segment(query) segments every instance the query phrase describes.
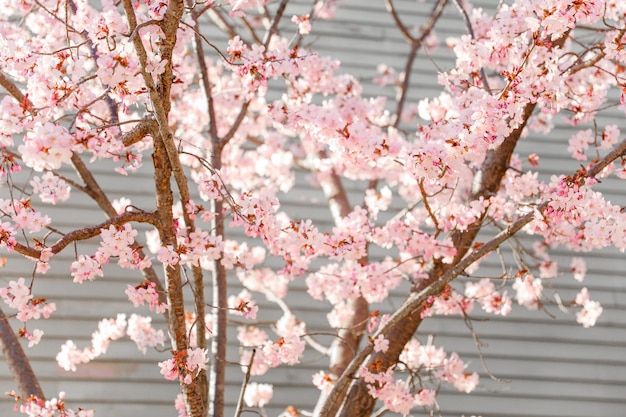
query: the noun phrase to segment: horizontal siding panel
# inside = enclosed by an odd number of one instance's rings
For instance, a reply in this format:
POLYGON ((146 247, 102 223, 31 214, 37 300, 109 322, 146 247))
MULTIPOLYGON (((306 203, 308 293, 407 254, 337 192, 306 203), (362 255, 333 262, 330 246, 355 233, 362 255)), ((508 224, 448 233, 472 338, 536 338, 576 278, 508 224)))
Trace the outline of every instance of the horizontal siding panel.
MULTIPOLYGON (((487 317, 478 306, 472 314, 477 335, 485 345, 482 350, 488 370, 511 383, 489 380, 469 329, 459 317, 438 317, 425 320, 418 337, 425 343, 429 335, 449 352, 457 351, 472 371, 481 373, 481 385, 475 394, 463 395, 444 385, 438 398, 443 416, 478 415, 485 417, 623 417, 626 406, 626 319, 623 313, 626 303, 626 257, 615 249, 589 254, 573 254, 560 247, 552 252, 560 262, 562 275, 556 280, 545 280, 565 297, 573 297, 580 287, 568 274, 570 256, 586 256, 589 272, 585 281, 592 298, 602 302, 605 310, 595 329, 584 329, 575 323, 575 309, 565 316, 555 305, 546 308, 555 318, 541 311, 528 311, 516 305, 510 318, 487 317)), ((35 293, 57 303, 58 310, 52 320, 29 324, 29 329, 41 327, 46 333, 41 344, 29 350, 47 395, 54 396, 60 390, 67 390, 71 404, 97 409, 97 416, 143 417, 176 415, 173 406, 178 384, 163 380, 155 362, 168 358, 170 353, 151 350, 144 356, 128 338, 112 343, 109 352, 98 360, 80 367, 76 373, 67 373, 57 366, 54 357, 68 337, 84 348, 101 317, 114 317, 118 312, 148 314, 147 308, 134 309, 123 294, 127 284, 135 285, 142 279, 139 273, 107 265, 105 278, 81 285, 73 284, 66 268, 75 257, 73 246, 53 258, 53 271, 35 280, 35 293)), ((382 88, 371 83, 380 62, 402 71, 408 46, 380 2, 342 1, 334 22, 313 22, 314 29, 322 35, 313 40, 313 47, 322 54, 343 59, 341 71, 355 74, 363 83, 365 93, 395 97, 394 87, 382 88)), ((311 374, 325 368, 326 358, 309 348, 300 367, 281 367, 252 380, 274 382, 277 388, 267 415, 276 416, 289 404, 311 410, 318 394, 311 386, 311 374)), ((558 119, 549 137, 533 134, 519 142, 520 157, 540 149, 541 178, 579 169, 579 162, 571 160, 566 152, 568 137, 577 129, 558 119)), ((297 171, 295 192, 281 195, 282 208, 295 219, 312 218, 323 232, 333 228, 323 193, 308 180, 309 173, 297 171)), ((91 165, 99 182, 116 198, 129 195, 128 184, 132 181, 132 204, 149 211, 154 207, 152 175, 148 163, 139 171, 124 178, 108 170, 113 164, 99 161, 91 165)), ((426 56, 420 52, 414 66, 408 104, 415 104, 419 99, 438 95, 441 90, 436 83, 436 68, 431 59, 443 70, 454 65, 452 54, 443 46, 426 56)), ((289 298, 297 316, 307 320, 310 332, 323 343, 330 343, 326 315, 330 309, 328 303, 313 300, 307 295, 305 279, 299 277, 291 284, 289 298)), ((74 190, 70 205, 44 206, 32 200, 55 220, 54 226, 63 231, 103 221, 105 217, 89 198, 74 190)), ((422 24, 433 5, 412 0, 394 1, 406 25, 422 24)), ((435 30, 441 41, 464 32, 464 24, 455 8, 450 5, 435 30)), ((7 266, 2 270, 1 282, 32 274, 33 264, 9 253, 7 266)), ((228 416, 232 414, 243 374, 234 364, 227 369, 228 416)), ((619 204, 624 204, 624 182, 608 177, 598 187, 619 204)), ((289 19, 292 14, 309 12, 310 1, 298 0, 288 7, 283 27, 292 32, 296 29, 289 19)), ((260 295, 254 295, 260 307, 260 318, 279 318, 283 313, 260 295)), ((345 181, 351 204, 361 204, 364 182, 345 181)), ((389 311, 406 297, 405 285, 393 292, 393 301, 371 307, 389 311)), ((484 261, 480 273, 497 276, 501 273, 500 263, 494 256, 484 261)), ((599 122, 617 123, 624 130, 623 111, 613 108, 599 122)), ((15 386, 6 367, 0 367, 0 393, 15 386)), ((99 245, 98 239, 78 243, 77 253, 93 253, 99 245)), ((228 360, 237 361, 239 348, 233 337, 228 344, 228 360)), ((8 414, 13 406, 9 399, 0 398, 0 415, 8 414)), ((264 266, 282 268, 282 261, 268 256, 264 266)), ((472 4, 493 9, 497 2, 482 0, 472 4)), ((218 34, 210 40, 224 48, 226 37, 218 34)), ((230 294, 238 292, 238 280, 232 276, 230 294)), ((372 259, 386 255, 387 251, 373 248, 372 259)), ((227 232, 236 239, 244 237, 240 229, 227 232)), ((162 317, 154 318, 155 326, 165 328, 162 317)), ((76 180, 76 174, 67 169, 64 174, 76 180)), ((30 173, 25 172, 15 180, 24 181, 30 173)), ((393 207, 398 210, 405 206, 398 200, 393 207)), ((228 328, 231 336, 236 334, 235 324, 228 328)), ((519 240, 527 244, 533 240, 523 237, 519 240)), ((136 225, 142 232, 149 226, 136 225)), ((510 250, 502 249, 509 260, 510 250)), ((453 287, 463 289, 461 281, 453 287)))

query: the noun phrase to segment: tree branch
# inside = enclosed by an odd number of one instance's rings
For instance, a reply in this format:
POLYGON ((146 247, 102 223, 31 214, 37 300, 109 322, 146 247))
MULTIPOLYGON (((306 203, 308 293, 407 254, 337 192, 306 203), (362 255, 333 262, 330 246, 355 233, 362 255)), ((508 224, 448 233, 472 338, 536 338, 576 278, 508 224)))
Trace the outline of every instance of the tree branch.
MULTIPOLYGON (((372 336, 375 340, 381 334, 388 339, 396 341, 394 330, 403 331, 408 325, 411 329, 405 332, 412 335, 421 321, 420 316, 422 305, 430 296, 435 296, 443 291, 445 287, 467 268, 487 254, 495 250, 503 243, 513 236, 533 220, 536 212, 532 211, 517 220, 486 243, 454 264, 433 281, 429 283, 418 291, 412 293, 400 307, 378 331, 372 336)), ((352 382, 353 376, 372 352, 374 346, 367 344, 352 361, 331 392, 319 416, 323 417, 332 416, 329 412, 332 408, 334 403, 342 402, 347 393, 351 383, 365 385, 360 379, 352 382)), ((618 158, 626 156, 626 138, 600 161, 587 171, 586 176, 592 177, 618 158)), ((542 212, 548 205, 548 201, 537 207, 537 211, 542 212)), ((372 355, 379 359, 389 362, 389 358, 381 355, 372 355)), ((364 415, 354 408, 349 408, 356 415, 364 415)), ((407 342, 403 340, 399 344, 403 347, 407 342)))
POLYGON ((24 103, 26 98, 25 96, 15 84, 15 83, 8 78, 4 73, 5 72, 0 71, 0 85, 12 96, 20 103, 24 103))
POLYGON ((412 72, 412 68, 418 51, 422 46, 425 39, 429 36, 442 13, 446 5, 448 0, 439 0, 435 5, 431 13, 428 21, 419 38, 413 38, 401 21, 391 0, 386 0, 387 8, 393 17, 396 24, 411 46, 406 62, 404 72, 404 76, 398 97, 394 120, 392 126, 396 128, 399 126, 404 105, 410 85, 410 80, 412 72))
MULTIPOLYGON (((159 134, 155 139, 155 149, 154 158, 158 200, 158 210, 161 223, 159 231, 162 242, 171 244, 176 247, 176 229, 173 222, 172 211, 173 199, 169 178, 173 173, 180 195, 183 208, 183 217, 188 230, 195 230, 194 224, 186 209, 187 205, 191 201, 186 176, 182 168, 172 134, 169 128, 168 116, 171 108, 170 90, 174 78, 172 59, 173 51, 177 41, 177 32, 184 8, 184 0, 171 0, 160 26, 164 34, 159 50, 162 60, 166 63, 164 72, 160 74, 156 86, 151 75, 146 71, 147 54, 139 36, 131 38, 138 56, 141 68, 141 73, 149 93, 159 127, 159 134), (157 164, 161 166, 161 170, 158 169, 157 164)), ((168 278, 168 294, 170 298, 170 305, 174 313, 170 321, 176 349, 183 351, 188 347, 185 322, 185 311, 182 290, 182 279, 179 267, 167 266, 166 270, 168 278)), ((207 390, 206 373, 200 372, 191 385, 182 384, 183 391, 186 395, 188 411, 191 417, 205 416, 207 406, 207 390)), ((204 299, 204 287, 202 271, 199 266, 193 266, 197 319, 198 347, 205 346, 204 299)), ((130 0, 123 0, 124 8, 128 18, 131 34, 137 27, 137 20, 130 0)))
POLYGON ((119 140, 125 145, 123 146, 128 147, 142 140, 146 136, 152 133, 158 126, 155 120, 151 119, 143 121, 139 123, 128 132, 124 133, 119 140))
POLYGON ((266 50, 269 46, 271 39, 278 29, 278 26, 283 15, 286 7, 289 0, 281 0, 273 20, 269 29, 266 33, 264 37, 263 44, 266 50))
MULTIPOLYGON (((121 225, 130 222, 149 223, 156 226, 158 222, 155 212, 126 212, 111 218, 100 224, 80 229, 74 230, 64 235, 55 243, 49 247, 50 251, 54 254, 58 253, 73 242, 85 240, 96 236, 100 234, 102 229, 110 227, 112 225, 121 225)), ((15 250, 22 255, 35 259, 39 259, 42 251, 25 245, 18 242, 15 245, 15 250)))
MULTIPOLYGON (((217 138, 217 124, 216 115, 212 91, 212 86, 209 78, 209 74, 203 47, 202 44, 202 35, 196 30, 194 33, 194 46, 199 67, 201 80, 204 93, 206 97, 208 113, 209 113, 209 134, 211 138, 217 138)), ((197 15, 193 15, 194 22, 196 23, 195 28, 199 27, 197 15)), ((188 0, 189 4, 193 0, 188 0)))
POLYGON ((12 375, 18 386, 18 390, 21 397, 26 398, 34 396, 45 401, 45 396, 33 371, 31 364, 22 347, 6 316, 0 307, 0 340, 2 344, 2 352, 12 375))

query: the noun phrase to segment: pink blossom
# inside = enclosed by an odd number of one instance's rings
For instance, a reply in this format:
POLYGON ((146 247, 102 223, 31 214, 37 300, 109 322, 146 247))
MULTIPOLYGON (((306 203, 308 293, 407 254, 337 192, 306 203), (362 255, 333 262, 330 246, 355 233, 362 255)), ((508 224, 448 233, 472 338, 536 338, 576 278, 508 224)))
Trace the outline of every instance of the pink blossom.
POLYGON ((94 281, 98 276, 102 278, 103 272, 100 263, 92 257, 88 257, 85 255, 80 255, 78 259, 72 263, 70 267, 71 275, 73 278, 73 282, 82 284, 85 280, 94 281))
POLYGON ((577 322, 581 324, 586 328, 594 326, 597 320, 603 311, 603 309, 599 302, 590 300, 588 291, 586 287, 583 287, 574 300, 576 304, 583 307, 580 311, 576 313, 577 322))
POLYGON ((607 125, 603 133, 602 132, 601 144, 600 149, 611 149, 614 145, 618 143, 620 132, 619 128, 615 125, 607 125))
POLYGON ((386 352, 389 348, 389 340, 385 339, 385 337, 381 334, 375 339, 374 340, 374 351, 377 352, 386 352))
POLYGON ((334 386, 335 381, 331 375, 326 373, 321 370, 313 375, 312 380, 314 385, 322 392, 327 394, 331 391, 334 386))
POLYGON ((414 369, 424 368, 427 369, 434 369, 441 367, 447 355, 441 347, 438 348, 431 344, 423 345, 416 339, 411 339, 411 341, 406 344, 401 354, 402 362, 406 364, 409 368, 414 369))
POLYGON ((455 380, 453 384, 455 388, 462 392, 469 393, 474 391, 478 385, 479 381, 479 377, 477 373, 470 373, 464 372, 455 380))
POLYGON ((300 337, 306 334, 306 325, 304 321, 299 320, 292 314, 287 313, 283 315, 280 319, 276 321, 275 326, 275 331, 278 335, 283 337, 294 336, 300 337))
POLYGON ((9 281, 9 285, 6 287, 0 288, 0 295, 8 306, 15 309, 19 309, 23 306, 27 304, 33 297, 30 292, 30 290, 25 284, 24 278, 20 278, 16 281, 9 281))
MULTIPOLYGON (((19 403, 19 412, 30 417, 94 417, 94 410, 88 410, 79 408, 76 412, 68 407, 65 402, 65 392, 60 392, 57 398, 52 398, 48 400, 44 400, 31 395, 27 399, 23 399, 14 392, 10 392, 6 394, 15 398, 19 403)), ((15 412, 18 410, 17 404, 15 412)))
POLYGON ((263 407, 268 404, 271 399, 273 395, 273 386, 270 384, 263 384, 254 382, 247 385, 244 397, 245 402, 248 407, 263 407))
POLYGON ((90 359, 89 354, 83 351, 79 350, 75 344, 70 340, 69 340, 61 347, 61 351, 57 354, 56 358, 58 365, 67 371, 76 371, 76 366, 82 363, 87 363, 90 359))
POLYGON ((160 248, 157 252, 157 259, 162 263, 166 265, 173 266, 177 265, 179 261, 179 257, 172 245, 168 245, 168 246, 160 248))
POLYGON ((16 242, 14 234, 14 230, 10 223, 6 222, 2 222, 0 225, 0 246, 6 247, 9 251, 13 250, 16 242))
POLYGON ((40 231, 52 221, 49 217, 31 209, 22 208, 12 216, 12 219, 15 223, 16 228, 21 228, 30 232, 31 233, 36 233, 40 231))
POLYGON ((545 261, 547 262, 542 262, 538 265, 540 273, 540 277, 543 278, 554 278, 557 276, 558 270, 558 266, 557 262, 551 261, 545 261))
POLYGON ((589 147, 589 145, 594 143, 594 138, 591 129, 586 130, 577 132, 577 133, 570 137, 569 142, 568 152, 570 152, 573 158, 577 160, 587 160, 586 152, 589 147))
POLYGON ((41 176, 35 176, 30 183, 33 188, 33 193, 37 193, 42 202, 54 204, 60 201, 66 201, 70 196, 70 186, 62 179, 50 172, 46 172, 41 176))
POLYGON ((582 324, 582 326, 586 328, 591 327, 595 325, 597 320, 603 311, 603 309, 598 301, 588 301, 584 303, 582 310, 576 313, 576 318, 578 323, 582 324))
POLYGON ((71 134, 63 126, 51 123, 46 123, 40 126, 37 126, 24 137, 24 143, 18 147, 18 151, 22 154, 22 158, 25 164, 39 173, 45 169, 59 169, 63 163, 70 163, 72 148, 75 142, 71 134))
POLYGON ((271 367, 275 367, 281 364, 286 364, 293 365, 298 363, 306 345, 306 342, 297 336, 280 337, 276 342, 266 342, 266 343, 262 350, 263 358, 267 365, 271 367))
POLYGON ((310 16, 311 15, 307 14, 306 15, 298 16, 294 15, 291 19, 292 22, 298 24, 298 30, 300 35, 306 35, 310 33, 312 29, 311 20, 310 21, 310 16))
POLYGON ((42 337, 44 333, 43 331, 39 329, 35 329, 32 333, 27 332, 25 333, 25 337, 29 340, 28 347, 32 347, 36 345, 40 342, 42 337))
MULTIPOLYGON (((170 380, 174 380, 179 379, 179 373, 178 366, 174 358, 169 359, 158 363, 160 368, 160 372, 164 377, 165 379, 170 380)), ((182 382, 182 376, 181 379, 182 382)))
POLYGON ((583 258, 579 257, 573 257, 571 263, 571 270, 574 277, 578 282, 582 282, 584 278, 587 271, 586 263, 583 258))
POLYGON ((428 389, 420 389, 416 395, 415 394, 414 405, 423 407, 426 406, 431 406, 435 403, 436 399, 436 391, 428 389))
POLYGON ((251 294, 246 290, 242 290, 237 296, 233 296, 229 297, 228 302, 229 308, 232 314, 239 315, 243 315, 247 319, 255 319, 258 311, 258 307, 255 302, 251 298, 251 294))
POLYGON ((197 375, 201 370, 205 370, 208 362, 207 351, 199 348, 189 348, 185 351, 174 351, 174 357, 165 361, 159 362, 160 372, 167 380, 174 380, 178 379, 185 384, 191 384, 193 378, 193 374, 197 375))
POLYGON ((538 309, 541 305, 541 298, 543 290, 541 279, 532 277, 531 275, 525 275, 516 279, 513 285, 513 289, 516 290, 516 298, 518 303, 532 310, 538 309))
POLYGON ((191 372, 195 372, 196 376, 201 370, 206 370, 208 361, 208 354, 206 349, 194 348, 187 348, 187 369, 191 372))
POLYGON ((189 417, 187 411, 187 409, 184 397, 182 393, 179 393, 176 398, 175 401, 175 408, 178 412, 178 416, 176 417, 189 417))
POLYGON ((111 203, 115 209, 116 213, 119 214, 126 212, 127 208, 131 206, 131 201, 129 198, 123 197, 122 198, 116 199, 111 202, 111 203))
POLYGON ((384 64, 379 64, 377 67, 377 71, 379 75, 375 76, 373 80, 374 83, 382 87, 383 86, 391 84, 391 85, 395 84, 398 80, 394 69, 384 64))

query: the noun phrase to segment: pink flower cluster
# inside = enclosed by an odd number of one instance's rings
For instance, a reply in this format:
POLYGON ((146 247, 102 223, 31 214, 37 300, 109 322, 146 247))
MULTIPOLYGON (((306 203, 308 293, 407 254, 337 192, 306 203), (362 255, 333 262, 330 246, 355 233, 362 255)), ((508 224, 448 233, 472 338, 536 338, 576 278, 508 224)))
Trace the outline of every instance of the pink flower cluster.
POLYGON ((118 314, 115 319, 104 319, 99 322, 97 330, 92 334, 91 345, 81 350, 76 345, 72 340, 68 340, 62 347, 56 358, 58 365, 67 371, 76 371, 78 365, 82 363, 87 363, 96 358, 106 353, 111 342, 119 339, 126 335, 137 344, 138 349, 146 354, 146 347, 155 347, 164 344, 164 335, 162 330, 157 330, 152 327, 150 317, 144 317, 134 314, 127 320, 125 314, 118 314))
POLYGON ((159 300, 159 295, 156 289, 156 282, 151 282, 146 280, 139 285, 133 287, 132 285, 127 285, 126 294, 135 307, 137 307, 146 303, 149 305, 150 311, 154 311, 158 314, 161 314, 168 310, 169 306, 167 302, 161 303, 159 300))
MULTIPOLYGON (((274 342, 270 340, 265 332, 255 327, 244 328, 240 326, 238 334, 238 339, 243 346, 257 349, 253 361, 251 371, 251 375, 263 375, 271 368, 275 368, 282 364, 286 364, 293 365, 299 363, 300 358, 304 351, 306 343, 298 333, 282 336, 274 342)), ((247 349, 241 351, 240 362, 245 373, 250 361, 252 351, 247 349)))
POLYGON ((583 287, 579 294, 576 296, 575 303, 580 306, 582 306, 582 309, 576 313, 577 322, 586 328, 594 326, 597 320, 602 313, 603 309, 598 301, 590 300, 587 288, 583 287))
MULTIPOLYGON (((438 74, 443 92, 393 114, 384 96, 368 98, 358 78, 340 72, 339 61, 313 53, 274 32, 265 43, 230 35, 225 60, 206 61, 211 95, 210 113, 204 90, 197 88, 198 74, 191 47, 195 29, 186 12, 177 33, 172 56, 161 56, 165 33, 157 23, 165 17, 166 0, 132 2, 140 28, 129 38, 129 22, 117 2, 105 1, 96 9, 83 0, 59 19, 40 15, 25 2, 4 2, 0 52, 1 69, 27 93, 23 100, 7 96, 0 101, 0 173, 8 182, 23 165, 39 173, 29 182, 41 202, 55 204, 70 198, 68 182, 55 173, 76 156, 112 160, 119 174, 138 168, 155 143, 149 134, 130 146, 121 140, 149 112, 156 115, 143 75, 153 82, 171 65, 173 72, 167 123, 160 128, 171 129, 183 166, 204 201, 221 201, 225 208, 220 214, 188 200, 175 206, 176 242, 165 245, 158 238, 148 237, 158 260, 169 270, 192 266, 210 269, 214 260, 236 273, 246 289, 228 299, 231 312, 254 320, 259 309, 249 291, 258 291, 283 308, 284 316, 275 322, 276 342, 256 326, 239 329, 243 367, 250 363, 251 347, 257 350, 251 373, 258 375, 277 365, 298 363, 305 347, 306 324, 295 317, 283 300, 293 279, 304 275, 310 296, 333 306, 327 320, 335 329, 345 327, 353 315, 351 302, 362 297, 369 303, 383 302, 404 280, 418 286, 435 265, 452 263, 458 253, 454 239, 477 223, 493 223, 503 227, 535 209, 535 220, 523 231, 542 238, 533 272, 521 269, 512 285, 513 297, 489 280, 469 278, 463 291, 450 286, 421 305, 422 319, 432 314, 467 315, 478 302, 487 314, 508 315, 513 299, 530 310, 542 308, 544 283, 558 275, 558 264, 547 255, 547 247, 562 245, 579 251, 613 246, 626 251, 626 213, 591 187, 604 176, 626 177, 626 162, 610 165, 594 178, 589 178, 587 165, 574 175, 543 182, 535 169, 540 156, 529 155, 530 170, 513 154, 498 193, 481 193, 484 161, 517 129, 550 133, 560 112, 572 126, 594 124, 594 129, 579 129, 568 139, 567 151, 575 161, 595 161, 618 143, 621 133, 617 125, 599 126, 599 111, 626 103, 626 91, 619 78, 626 61, 622 25, 626 8, 620 1, 529 0, 504 2, 493 17, 478 9, 469 14, 474 34, 447 41, 457 58, 453 69, 438 74), (311 182, 330 198, 334 224, 326 227, 281 211, 279 199, 295 185, 295 165, 311 170, 311 182), (183 221, 182 210, 207 224, 223 213, 249 237, 261 239, 263 248, 213 235, 206 224, 194 228, 183 221), (336 179, 371 183, 359 206, 338 210, 333 184, 336 179), (210 149, 215 150, 207 133, 229 140, 221 151, 223 165, 217 170, 205 163, 210 149), (599 37, 564 37, 578 24, 601 29, 599 37), (281 262, 282 269, 255 268, 265 260, 266 252, 281 262), (283 94, 266 97, 269 82, 284 83, 283 94), (137 39, 147 50, 143 67, 132 42, 137 39), (393 217, 389 212, 400 204, 407 209, 393 217), (385 253, 375 261, 365 260, 370 253, 385 253)), ((67 370, 107 352, 110 342, 128 334, 142 352, 164 343, 163 331, 153 329, 150 317, 122 316, 101 321, 89 347, 82 350, 68 340, 56 359, 67 370)), ((93 256, 79 255, 69 268, 75 283, 98 279, 112 258, 121 268, 142 269, 153 265, 135 246, 136 230, 126 223, 101 229, 101 244, 93 256)), ((53 252, 28 235, 45 233, 52 220, 23 199, 1 200, 0 245, 8 250, 37 247, 36 274, 45 274, 53 252)), ((401 359, 410 369, 469 393, 479 382, 456 354, 410 342, 401 359)), ((358 374, 369 383, 370 393, 395 412, 406 414, 414 407, 434 405, 434 389, 398 380, 393 375, 401 366, 382 372, 373 365, 358 374)), ((189 384, 208 361, 205 351, 197 348, 194 314, 185 316, 190 348, 159 364, 165 377, 189 384)), ((0 295, 22 321, 48 316, 55 306, 36 298, 21 278, 0 290, 0 295)), ((337 1, 317 1, 309 13, 291 17, 302 37, 312 30, 311 22, 333 17, 337 1)), ((223 5, 232 17, 246 17, 251 28, 267 18, 253 10, 265 7, 267 0, 226 0, 223 5)), ((146 281, 125 291, 135 307, 147 303, 151 311, 165 313, 154 283, 146 281)), ((603 308, 583 288, 575 300, 577 321, 587 328, 595 324, 603 308)), ((408 75, 382 65, 373 82, 397 89, 408 75)), ((272 392, 262 384, 249 386, 246 403, 263 408, 272 392)), ((369 341, 376 353, 385 353, 393 342, 381 335, 369 341)), ((582 282, 587 269, 581 258, 573 258, 570 273, 582 282)), ((314 376, 315 385, 326 391, 335 381, 324 373, 314 376)), ((42 331, 23 328, 22 333, 33 345, 41 338, 42 331)), ((380 320, 372 314, 367 328, 372 335, 380 320)), ((131 204, 126 199, 113 205, 122 214, 131 204)), ((427 48, 437 42, 432 32, 423 42, 427 48)), ((464 272, 471 274, 481 265, 479 260, 464 272)), ((179 399, 177 409, 185 415, 184 399, 179 399)), ((202 3, 207 11, 216 2, 209 0, 202 3)), ((207 319, 208 337, 214 323, 207 319)))
POLYGON ((172 351, 173 357, 165 361, 159 362, 160 372, 167 380, 175 380, 177 379, 186 384, 191 384, 193 379, 193 374, 197 375, 202 370, 206 370, 208 361, 209 361, 206 349, 194 348, 187 348, 187 351, 172 351))
POLYGON ((71 275, 73 278, 73 282, 82 284, 85 280, 94 281, 98 276, 102 278, 103 274, 101 264, 93 257, 88 257, 85 255, 80 255, 78 259, 72 263, 70 267, 71 275))
POLYGON ((7 393, 8 396, 15 398, 16 404, 15 410, 29 417, 94 417, 96 411, 78 408, 77 410, 70 409, 66 406, 65 399, 65 392, 60 392, 58 398, 53 398, 49 400, 40 399, 34 396, 24 399, 13 391, 7 393))
POLYGON ((133 229, 129 223, 126 223, 122 226, 111 225, 107 228, 102 229, 100 233, 101 240, 101 244, 95 255, 94 259, 103 264, 107 264, 110 258, 118 257, 118 266, 125 268, 142 269, 151 266, 150 260, 146 258, 141 259, 138 254, 132 247, 136 237, 137 231, 133 229))
POLYGON ((483 310, 488 313, 505 316, 511 311, 511 300, 506 291, 502 293, 496 290, 495 285, 490 279, 483 278, 476 283, 470 282, 466 283, 465 296, 481 303, 483 310))
POLYGON ((63 164, 69 163, 72 155, 72 148, 76 143, 72 135, 68 132, 66 128, 60 125, 51 123, 46 123, 42 125, 37 126, 26 134, 23 144, 18 147, 25 165, 39 172, 48 169, 58 169, 63 164))
POLYGON ((543 292, 543 286, 541 278, 536 278, 530 274, 524 274, 514 279, 513 288, 516 292, 516 299, 518 304, 522 305, 531 310, 539 309, 542 305, 541 300, 543 292))
POLYGON ((246 391, 244 397, 245 404, 249 407, 258 407, 263 408, 272 399, 273 395, 273 387, 271 384, 259 383, 252 382, 246 387, 246 391))
POLYGON ((46 172, 41 176, 37 176, 32 179, 30 183, 33 188, 33 193, 37 193, 42 202, 46 203, 55 204, 61 201, 66 201, 70 196, 70 187, 66 181, 50 172, 46 172))
POLYGON ((413 339, 405 346, 401 356, 401 362, 409 369, 429 374, 442 381, 453 385, 457 390, 468 393, 473 391, 478 385, 479 381, 479 377, 477 373, 469 373, 465 371, 466 366, 457 353, 453 353, 448 356, 442 348, 438 348, 431 344, 422 345, 417 339, 413 339))
POLYGON ((16 316, 19 321, 26 322, 32 319, 37 320, 42 317, 46 319, 50 317, 51 313, 55 311, 56 307, 55 303, 48 303, 46 299, 42 298, 34 298, 29 287, 26 286, 24 278, 19 278, 17 281, 13 280, 9 281, 8 286, 0 288, 0 296, 9 307, 18 311, 16 316))
POLYGON ((390 411, 399 413, 406 416, 410 413, 411 409, 417 406, 432 406, 435 402, 436 391, 428 389, 420 389, 417 393, 413 393, 409 384, 402 380, 396 380, 393 376, 393 371, 389 370, 386 372, 373 372, 363 365, 358 372, 358 377, 362 378, 368 385, 368 391, 371 396, 383 402, 390 411))
POLYGON ((248 319, 256 320, 256 316, 259 309, 255 302, 252 300, 252 296, 249 291, 244 289, 236 296, 230 296, 228 300, 228 307, 231 313, 237 315, 241 315, 248 319))
MULTIPOLYGON (((49 225, 51 221, 50 217, 44 215, 37 211, 32 207, 30 199, 12 200, 0 199, 0 212, 8 214, 14 223, 14 230, 22 229, 30 233, 35 233, 39 232, 49 225)), ((11 239, 8 237, 10 243, 11 239)))

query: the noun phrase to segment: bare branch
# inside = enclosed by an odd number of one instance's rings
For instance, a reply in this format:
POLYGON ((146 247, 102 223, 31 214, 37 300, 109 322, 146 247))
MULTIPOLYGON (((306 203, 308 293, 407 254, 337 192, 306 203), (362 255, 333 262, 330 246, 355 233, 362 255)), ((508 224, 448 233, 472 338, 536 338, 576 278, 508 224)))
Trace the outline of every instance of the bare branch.
POLYGON ((256 353, 256 349, 253 349, 252 352, 249 363, 247 367, 246 371, 240 392, 237 404, 235 415, 237 417, 241 415, 243 409, 243 405, 245 394, 246 389, 250 379, 252 367, 256 353))
POLYGON ((252 37, 254 42, 258 44, 262 44, 262 40, 257 35, 255 30, 245 17, 241 17, 241 19, 244 25, 252 37))
POLYGON ((406 40, 409 44, 414 44, 415 40, 409 31, 406 27, 402 22, 392 1, 393 0, 385 0, 386 5, 387 9, 390 13, 393 18, 396 25, 404 36, 406 40))
POLYGON ((434 225, 436 230, 437 235, 441 229, 438 222, 428 202, 428 196, 425 190, 423 183, 423 179, 421 179, 418 183, 420 191, 422 197, 422 201, 426 210, 434 225))
POLYGON ((277 10, 270 27, 266 33, 264 37, 263 44, 266 50, 267 50, 272 37, 277 31, 279 24, 286 7, 289 0, 281 0, 277 10))
POLYGON ((222 146, 231 140, 236 133, 244 119, 247 113, 248 108, 250 103, 249 101, 245 101, 242 106, 238 115, 233 124, 227 133, 222 137, 220 142, 222 146))
MULTIPOLYGON (((199 67, 201 80, 204 93, 206 97, 208 113, 209 113, 209 134, 211 138, 217 138, 217 126, 216 115, 212 91, 212 86, 209 77, 209 73, 202 44, 202 35, 196 30, 194 30, 194 46, 199 67)), ((195 15, 193 17, 196 24, 195 26, 198 27, 198 21, 195 15)), ((189 4, 192 0, 188 0, 189 4)))
POLYGON ((226 19, 223 15, 221 10, 218 8, 211 8, 209 11, 209 15, 213 21, 221 30, 227 34, 229 38, 233 38, 239 34, 235 29, 226 19))
POLYGON ((394 120, 392 125, 397 128, 399 126, 404 105, 409 90, 413 64, 418 51, 422 47, 425 40, 431 33, 435 25, 442 13, 448 0, 439 0, 435 5, 427 23, 419 38, 413 38, 400 20, 391 0, 386 0, 388 10, 390 11, 397 25, 411 46, 406 62, 404 70, 404 76, 398 97, 394 120))

